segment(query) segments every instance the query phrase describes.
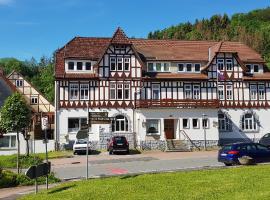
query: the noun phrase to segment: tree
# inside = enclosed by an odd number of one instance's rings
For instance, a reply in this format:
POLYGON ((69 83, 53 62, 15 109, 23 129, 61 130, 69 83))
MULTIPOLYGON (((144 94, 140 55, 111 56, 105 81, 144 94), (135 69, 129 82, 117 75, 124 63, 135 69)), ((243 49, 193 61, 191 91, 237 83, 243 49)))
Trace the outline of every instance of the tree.
POLYGON ((30 121, 31 117, 31 112, 22 96, 18 93, 14 93, 14 94, 10 96, 6 99, 2 108, 1 107, 0 116, 1 116, 0 127, 8 132, 16 132, 17 134, 17 171, 19 174, 19 167, 20 147, 20 143, 19 134, 24 128, 29 126, 30 121))

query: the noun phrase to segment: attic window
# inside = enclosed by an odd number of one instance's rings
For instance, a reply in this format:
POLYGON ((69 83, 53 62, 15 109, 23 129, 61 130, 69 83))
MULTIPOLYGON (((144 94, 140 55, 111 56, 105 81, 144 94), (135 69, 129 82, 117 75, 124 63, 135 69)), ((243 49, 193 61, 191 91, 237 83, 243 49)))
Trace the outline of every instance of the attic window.
POLYGON ((82 62, 77 62, 77 70, 82 70, 83 64, 82 62))
POLYGON ((31 96, 31 104, 34 105, 38 104, 38 97, 34 96, 31 96))
POLYGON ((195 64, 194 65, 195 72, 200 72, 201 64, 197 63, 195 64))
POLYGON ((74 62, 68 62, 68 70, 74 70, 74 62))
POLYGON ((86 64, 85 69, 87 70, 91 70, 91 62, 86 62, 85 66, 86 64))
POLYGON ((125 46, 123 45, 116 45, 115 48, 117 50, 124 50, 125 48, 125 46))
POLYGON ((16 80, 16 87, 23 87, 23 80, 16 80))

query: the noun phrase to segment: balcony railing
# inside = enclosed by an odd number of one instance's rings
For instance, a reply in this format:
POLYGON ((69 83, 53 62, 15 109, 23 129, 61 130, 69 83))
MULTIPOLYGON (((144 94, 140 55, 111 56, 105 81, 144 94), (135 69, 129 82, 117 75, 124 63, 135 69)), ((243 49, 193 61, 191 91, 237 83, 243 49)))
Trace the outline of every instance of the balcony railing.
POLYGON ((217 100, 203 100, 185 99, 180 100, 174 99, 151 99, 149 100, 137 100, 136 103, 136 107, 139 108, 152 108, 165 107, 184 108, 194 108, 198 107, 203 108, 218 108, 219 106, 219 101, 217 100))

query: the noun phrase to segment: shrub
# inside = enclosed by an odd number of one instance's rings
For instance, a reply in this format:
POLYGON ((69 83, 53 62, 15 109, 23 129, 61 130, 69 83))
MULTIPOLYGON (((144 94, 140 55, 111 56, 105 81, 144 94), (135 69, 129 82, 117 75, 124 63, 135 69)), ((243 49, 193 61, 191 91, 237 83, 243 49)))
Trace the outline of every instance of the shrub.
POLYGON ((3 176, 0 179, 0 188, 11 187, 17 186, 17 182, 16 179, 17 175, 15 173, 8 171, 3 171, 1 176, 3 176))

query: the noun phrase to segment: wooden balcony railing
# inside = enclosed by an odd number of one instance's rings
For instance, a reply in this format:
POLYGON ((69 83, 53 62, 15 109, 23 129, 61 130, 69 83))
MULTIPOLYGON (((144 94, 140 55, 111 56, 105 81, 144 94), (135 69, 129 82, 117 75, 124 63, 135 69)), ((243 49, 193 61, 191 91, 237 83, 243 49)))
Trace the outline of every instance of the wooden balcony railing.
POLYGON ((203 100, 185 99, 180 100, 174 99, 151 99, 149 100, 137 100, 136 103, 136 107, 139 108, 151 108, 166 107, 185 108, 193 108, 197 107, 204 108, 202 107, 209 108, 218 108, 219 106, 219 101, 217 100, 203 100))

